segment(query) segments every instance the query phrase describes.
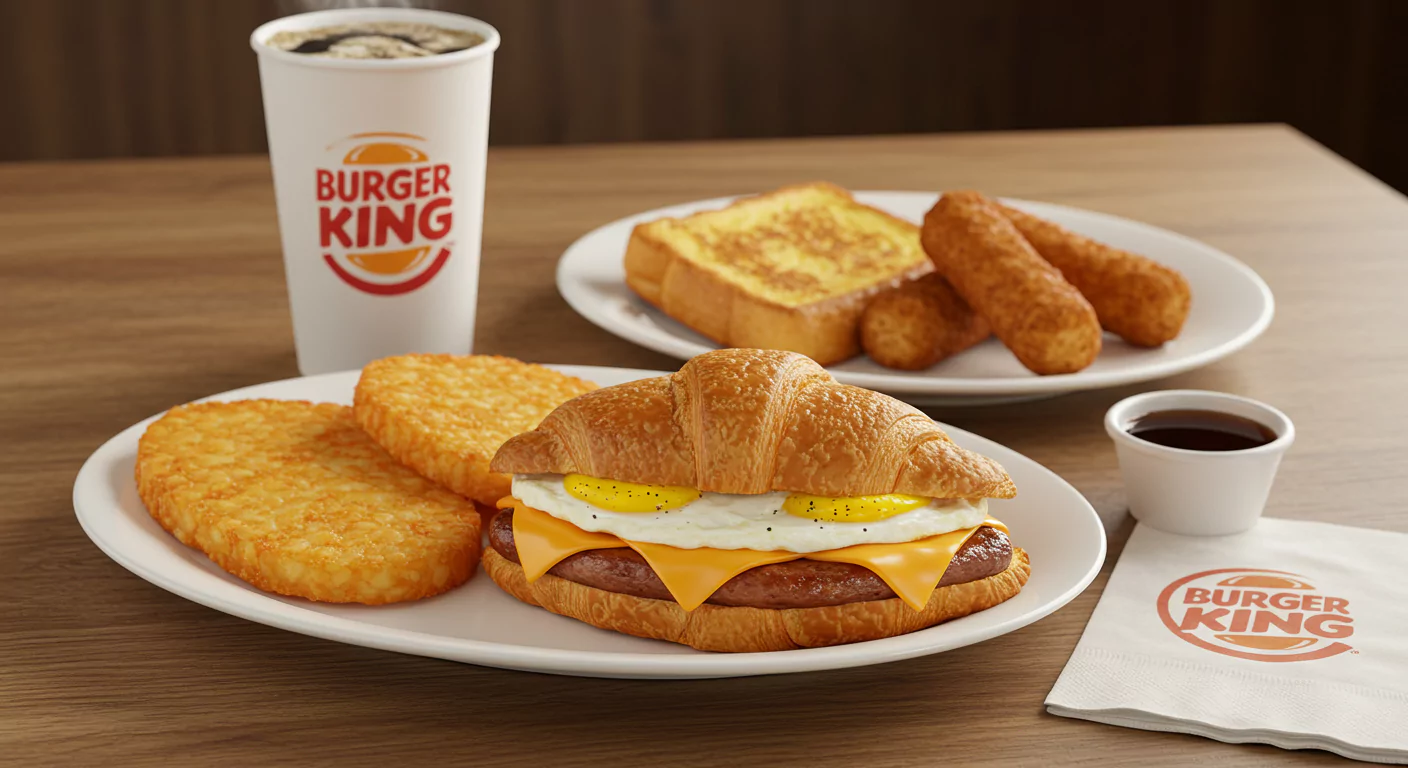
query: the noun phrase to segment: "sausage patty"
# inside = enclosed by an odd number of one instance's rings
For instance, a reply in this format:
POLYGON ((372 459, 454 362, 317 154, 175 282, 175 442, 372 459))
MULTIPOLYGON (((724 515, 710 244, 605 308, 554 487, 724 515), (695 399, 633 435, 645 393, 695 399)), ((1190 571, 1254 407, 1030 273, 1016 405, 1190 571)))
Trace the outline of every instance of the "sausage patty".
MULTIPOLYGON (((759 566, 746 571, 726 582, 706 601, 712 604, 776 609, 817 607, 893 598, 897 595, 881 578, 867 568, 853 564, 801 559, 793 561, 759 566)), ((673 601, 673 597, 643 557, 634 550, 625 547, 587 551, 571 555, 554 566, 548 573, 587 586, 638 597, 673 601)), ((1003 572, 1010 564, 1012 549, 1006 533, 984 526, 964 543, 944 573, 939 586, 975 581, 1003 572)), ((490 544, 501 556, 519 564, 513 533, 513 509, 500 510, 489 525, 490 544)))

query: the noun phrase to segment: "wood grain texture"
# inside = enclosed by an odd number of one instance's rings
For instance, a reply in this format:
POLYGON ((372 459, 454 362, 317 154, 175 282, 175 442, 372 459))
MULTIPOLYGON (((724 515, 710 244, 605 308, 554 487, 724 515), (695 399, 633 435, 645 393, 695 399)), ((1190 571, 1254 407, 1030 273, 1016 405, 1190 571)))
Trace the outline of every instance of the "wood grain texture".
MULTIPOLYGON (((1402 84, 1408 77, 1408 49, 1398 43, 1408 17, 1408 4, 1391 0, 983 0, 591 0, 380 0, 385 4, 427 5, 485 19, 502 30, 504 43, 496 55, 491 141, 509 145, 1276 121, 1289 123, 1402 189, 1408 189, 1402 84)), ((257 70, 247 35, 261 22, 289 13, 369 0, 0 0, 0 27, 12 41, 0 47, 0 92, 6 95, 7 119, 0 121, 0 158, 6 160, 265 152, 257 70)))
POLYGON ((1129 216, 1205 240, 1243 259, 1265 277, 1279 300, 1277 319, 1263 339, 1223 363, 1159 382, 1011 406, 935 411, 936 416, 1009 445, 1062 474, 1091 500, 1112 531, 1112 559, 1094 586, 1067 608, 1033 626, 980 645, 881 667, 770 678, 660 683, 573 679, 498 671, 341 645, 248 623, 179 599, 125 572, 90 544, 73 519, 69 490, 80 462, 110 435, 163 408, 214 392, 296 375, 266 158, 0 165, 0 585, 0 764, 382 765, 386 764, 808 766, 827 763, 875 766, 1074 764, 1139 765, 1329 763, 1331 757, 1117 728, 1047 716, 1040 706, 1084 626, 1131 525, 1102 414, 1115 400, 1142 389, 1198 386, 1271 401, 1295 419, 1300 433, 1270 500, 1270 514, 1408 531, 1401 469, 1408 460, 1407 337, 1408 207, 1400 196, 1290 129, 1267 126, 496 150, 491 153, 478 348, 537 361, 672 369, 676 362, 612 337, 575 315, 555 293, 552 268, 566 244, 596 225, 642 209, 821 177, 852 188, 972 188, 1129 216))

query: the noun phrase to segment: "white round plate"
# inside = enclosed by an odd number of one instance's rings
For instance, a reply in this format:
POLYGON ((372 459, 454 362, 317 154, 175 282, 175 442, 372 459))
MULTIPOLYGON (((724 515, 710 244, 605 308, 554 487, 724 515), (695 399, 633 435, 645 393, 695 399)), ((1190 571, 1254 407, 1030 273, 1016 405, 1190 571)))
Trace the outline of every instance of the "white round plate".
MULTIPOLYGON (((1089 368, 1073 374, 1038 376, 1028 371, 994 338, 921 372, 908 372, 885 368, 864 356, 830 367, 840 381, 927 402, 975 404, 1052 396, 1069 392, 1123 385, 1170 376, 1212 363, 1243 348, 1263 332, 1271 321, 1275 307, 1270 289, 1248 266, 1204 243, 1162 229, 1113 216, 1051 204, 1016 200, 1004 202, 1106 243, 1147 256, 1180 271, 1190 283, 1193 299, 1191 312, 1180 337, 1156 350, 1136 348, 1107 333, 1100 357, 1089 368)), ((557 269, 558 290, 574 310, 603 329, 647 348, 684 359, 718 347, 715 343, 663 314, 633 293, 624 281, 623 255, 635 224, 667 216, 678 217, 727 205, 735 198, 719 198, 663 208, 630 216, 605 225, 578 239, 563 255, 557 269)), ((917 223, 938 198, 936 193, 884 191, 855 191, 856 200, 917 223)))
MULTIPOLYGON (((317 603, 263 592, 225 573, 199 552, 181 545, 149 516, 138 496, 133 477, 138 439, 155 416, 125 430, 98 449, 82 467, 74 487, 74 506, 85 533, 111 558, 140 577, 172 593, 223 612, 282 629, 351 644, 503 668, 570 675, 624 678, 707 678, 795 672, 874 664, 929 654, 975 643, 1021 628, 1053 612, 1077 596, 1097 574, 1107 550, 1103 528, 1094 510, 1074 488, 1035 462, 982 437, 949 428, 956 442, 999 460, 1022 491, 1018 499, 992 502, 991 513, 1008 524, 1016 543, 1029 551, 1034 574, 1018 596, 989 610, 908 635, 845 646, 766 653, 717 654, 601 630, 521 603, 502 592, 481 572, 462 587, 435 598, 381 607, 317 603)), ((216 395, 211 400, 274 398, 350 403, 359 372, 353 371, 269 383, 216 395)), ((653 376, 660 372, 579 366, 552 366, 562 372, 607 385, 653 376)))

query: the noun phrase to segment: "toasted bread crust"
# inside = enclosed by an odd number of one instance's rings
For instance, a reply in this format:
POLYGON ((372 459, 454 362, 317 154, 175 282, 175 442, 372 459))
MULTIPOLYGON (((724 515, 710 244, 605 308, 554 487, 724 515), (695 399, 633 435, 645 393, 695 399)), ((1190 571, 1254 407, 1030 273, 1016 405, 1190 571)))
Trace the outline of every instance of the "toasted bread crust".
POLYGON ((709 651, 742 652, 785 650, 860 642, 905 634, 990 608, 1018 594, 1030 575, 1028 554, 1015 547, 1008 569, 992 577, 935 589, 923 611, 915 611, 898 598, 813 608, 772 609, 705 604, 686 612, 677 603, 604 591, 548 575, 528 584, 521 568, 491 549, 484 554, 484 567, 493 582, 520 601, 602 628, 640 637, 670 641, 709 651))
POLYGON ((1008 498, 1017 492, 999 463, 957 446, 931 419, 912 406, 883 394, 839 383, 814 361, 793 352, 734 348, 706 353, 691 359, 675 374, 605 388, 574 398, 549 414, 538 428, 508 440, 492 461, 492 470, 510 474, 575 473, 630 482, 684 486, 712 492, 754 494, 775 491, 793 491, 833 497, 901 493, 938 498, 1008 498))
MULTIPOLYGON (((933 269, 919 245, 917 227, 889 214, 854 202, 846 191, 827 183, 791 186, 734 202, 729 209, 766 204, 799 192, 820 191, 833 196, 851 210, 860 210, 892 230, 879 239, 897 252, 892 264, 873 264, 856 272, 869 274, 855 288, 835 296, 819 292, 815 299, 798 303, 783 302, 745 286, 740 270, 729 266, 728 258, 741 258, 693 241, 691 245, 716 257, 709 264, 686 252, 679 239, 693 236, 687 231, 690 219, 647 222, 634 228, 625 257, 626 282, 636 293, 663 312, 723 346, 789 350, 804 354, 825 365, 851 358, 861 351, 856 327, 867 300, 876 293, 933 269), (913 243, 895 241, 893 231, 913 233, 913 243)), ((749 280, 786 282, 785 274, 767 278, 749 274, 749 280)))
POLYGON ((594 384, 546 368, 505 357, 477 355, 413 354, 377 360, 365 367, 356 387, 353 412, 362 428, 394 457, 422 475, 460 494, 490 507, 510 491, 511 478, 490 471, 489 461, 505 439, 536 426, 545 414, 570 398, 596 388, 594 384))
POLYGON ((481 521, 472 504, 403 467, 364 434, 345 406, 294 401, 251 400, 226 403, 202 403, 176 407, 149 427, 140 440, 135 475, 139 495, 155 520, 181 542, 199 550, 226 571, 262 590, 319 601, 379 604, 422 598, 449 590, 470 578, 479 559, 481 521))

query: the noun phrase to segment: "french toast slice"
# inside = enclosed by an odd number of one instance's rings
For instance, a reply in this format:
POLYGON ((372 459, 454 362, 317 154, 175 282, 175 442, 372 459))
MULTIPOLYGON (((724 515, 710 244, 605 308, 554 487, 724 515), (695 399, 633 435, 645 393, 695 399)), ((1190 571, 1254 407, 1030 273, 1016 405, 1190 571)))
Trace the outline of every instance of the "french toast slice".
POLYGON ((855 201, 849 192, 833 184, 820 182, 784 187, 769 193, 743 198, 723 209, 642 223, 634 228, 625 256, 626 283, 644 299, 687 326, 725 346, 788 350, 802 353, 825 365, 843 361, 860 353, 858 323, 866 302, 873 294, 930 271, 933 265, 922 249, 916 225, 855 201))

